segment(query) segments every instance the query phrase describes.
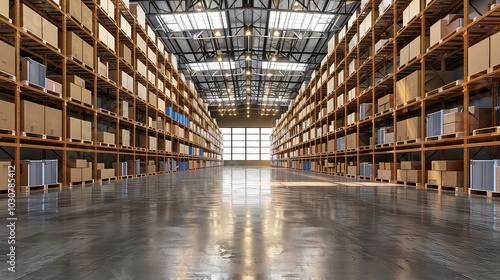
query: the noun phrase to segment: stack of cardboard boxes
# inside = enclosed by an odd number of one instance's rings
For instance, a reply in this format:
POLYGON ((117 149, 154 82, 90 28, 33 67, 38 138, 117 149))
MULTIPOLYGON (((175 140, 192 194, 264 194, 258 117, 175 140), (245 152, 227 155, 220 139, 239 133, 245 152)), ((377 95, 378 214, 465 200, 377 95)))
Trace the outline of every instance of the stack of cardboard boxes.
MULTIPOLYGON (((21 131, 41 135, 45 135, 49 137, 62 137, 62 111, 54 108, 41 105, 24 100, 21 100, 21 106, 22 114, 21 131)), ((5 117, 5 121, 0 120, 0 123, 6 123, 4 126, 12 128, 11 130, 14 130, 13 123, 14 125, 14 116, 11 112, 13 104, 8 102, 2 102, 2 105, 6 105, 1 110, 5 112, 0 112, 0 116, 5 117), (10 117, 11 124, 7 124, 7 123, 10 114, 10 117)))
POLYGON ((102 143, 107 144, 116 145, 115 134, 113 133, 106 132, 102 131, 98 131, 97 138, 98 143, 102 143))
POLYGON ((455 14, 450 14, 439 20, 431 26, 430 31, 430 46, 437 44, 441 39, 445 37, 452 32, 463 26, 463 15, 455 14))
POLYGON ((347 165, 347 175, 352 176, 356 176, 357 168, 357 167, 354 162, 349 162, 349 165, 347 165))
POLYGON ((383 180, 393 180, 393 176, 392 171, 393 163, 391 162, 379 162, 379 166, 377 172, 377 178, 383 180))
POLYGON ((92 32, 92 11, 88 8, 86 4, 79 0, 73 0, 69 1, 66 1, 67 5, 66 10, 71 17, 76 21, 80 23, 86 28, 90 31, 92 32))
POLYGON ((86 160, 82 159, 69 159, 68 162, 67 175, 66 175, 68 182, 83 182, 87 181, 92 180, 93 175, 92 174, 92 162, 87 162, 86 160))
MULTIPOLYGON (((443 134, 452 134, 457 133, 464 132, 464 112, 460 112, 460 109, 454 107, 444 114, 443 121, 443 134)), ((469 133, 473 133, 473 130, 478 129, 482 127, 491 127, 491 115, 492 111, 488 108, 483 109, 476 106, 470 106, 469 109, 469 133)))
POLYGON ((104 26, 99 23, 98 24, 98 39, 112 51, 115 52, 115 38, 104 26))
POLYGON ((497 45, 500 45, 500 32, 499 32, 483 40, 472 46, 468 50, 468 76, 473 75, 500 64, 500 50, 497 45))
MULTIPOLYGON (((22 28, 26 30, 30 33, 42 39, 50 45, 56 48, 59 48, 58 30, 57 26, 53 24, 44 17, 39 14, 25 5, 26 4, 21 3, 21 24, 22 28)), ((3 1, 5 2, 9 5, 8 1, 3 1)), ((14 15, 11 15, 12 18, 15 18, 14 15)), ((14 9, 10 10, 14 12, 14 9)))
MULTIPOLYGON (((418 70, 401 79, 396 82, 396 105, 404 104, 412 101, 420 97, 420 93, 422 89, 421 82, 422 70, 418 70)), ((431 70, 425 72, 425 84, 424 88, 425 92, 431 91, 442 86, 451 82, 454 80, 454 73, 450 71, 429 71, 431 70)))
POLYGON ((156 165, 154 160, 148 160, 146 170, 147 168, 147 172, 148 174, 152 173, 155 173, 156 171, 156 165))
POLYGON ((15 132, 16 128, 15 127, 15 104, 11 102, 3 101, 5 100, 0 100, 0 108, 2 108, 2 110, 0 110, 0 130, 5 130, 15 132))
POLYGON ((115 169, 113 168, 106 169, 104 163, 98 163, 97 166, 98 175, 98 179, 108 179, 115 178, 115 169))
POLYGON ((360 104, 360 118, 358 119, 362 120, 372 115, 372 107, 373 107, 371 103, 362 103, 364 104, 360 104))
POLYGON ((380 113, 392 108, 393 99, 394 95, 392 94, 388 94, 378 99, 377 104, 377 113, 380 113))
MULTIPOLYGON (((421 36, 419 36, 416 38, 400 50, 399 55, 399 67, 403 66, 417 57, 421 54, 421 36)), ((424 50, 426 50, 429 46, 429 36, 425 36, 424 39, 424 50)), ((415 0, 412 2, 416 2, 419 0, 415 0)))
POLYGON ((462 160, 442 160, 438 161, 431 161, 431 170, 428 170, 427 182, 429 185, 438 186, 459 187, 463 187, 463 181, 464 177, 463 173, 464 163, 462 160))
POLYGON ((399 141, 412 140, 421 138, 421 128, 420 130, 421 117, 419 116, 400 121, 397 122, 396 131, 396 139, 397 143, 399 141))
POLYGON ((87 141, 92 141, 92 124, 90 121, 86 121, 71 117, 68 117, 67 122, 67 134, 68 132, 67 138, 72 139, 87 141))
MULTIPOLYGON (((15 76, 15 66, 16 62, 15 61, 16 57, 15 52, 15 48, 11 45, 5 42, 0 40, 0 71, 6 73, 10 75, 15 76)), ((4 2, 2 1, 1 0, 2 4, 0 4, 1 6, 4 2)), ((6 2, 8 4, 7 0, 6 2)))
POLYGON ((416 183, 420 182, 421 174, 421 162, 419 161, 403 161, 400 163, 401 169, 397 169, 397 181, 404 182, 416 183))
POLYGON ((67 55, 72 57, 78 61, 81 62, 93 70, 94 64, 93 47, 73 32, 67 32, 67 55))

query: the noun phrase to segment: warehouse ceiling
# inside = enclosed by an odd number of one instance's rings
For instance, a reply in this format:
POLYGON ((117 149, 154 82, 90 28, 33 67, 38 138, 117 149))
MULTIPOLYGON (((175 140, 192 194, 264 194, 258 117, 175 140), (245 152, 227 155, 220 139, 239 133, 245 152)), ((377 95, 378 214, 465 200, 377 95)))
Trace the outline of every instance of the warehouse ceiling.
POLYGON ((296 96, 302 83, 310 78, 313 70, 318 68, 320 63, 327 53, 327 45, 329 38, 343 26, 354 9, 359 5, 359 1, 335 0, 331 1, 239 0, 200 0, 170 1, 138 0, 143 8, 149 21, 163 40, 167 51, 177 55, 180 68, 187 79, 191 79, 214 117, 228 115, 278 115, 286 110, 288 105, 296 96))

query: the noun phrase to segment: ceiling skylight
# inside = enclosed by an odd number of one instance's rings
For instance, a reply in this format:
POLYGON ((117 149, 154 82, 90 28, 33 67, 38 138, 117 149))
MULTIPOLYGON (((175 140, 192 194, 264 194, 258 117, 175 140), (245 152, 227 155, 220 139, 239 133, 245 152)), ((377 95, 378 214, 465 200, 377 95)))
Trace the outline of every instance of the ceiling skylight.
POLYGON ((324 32, 332 21, 335 19, 335 15, 327 14, 319 14, 299 12, 277 11, 271 11, 269 21, 269 28, 272 29, 297 30, 308 30, 318 32, 324 32))
POLYGON ((233 61, 225 61, 221 62, 206 62, 192 63, 188 64, 192 71, 210 71, 223 70, 236 69, 236 63, 233 61))
POLYGON ((271 70, 286 71, 293 71, 302 72, 306 70, 307 66, 308 65, 304 63, 300 63, 280 62, 275 62, 265 61, 263 62, 262 63, 262 68, 265 69, 271 70))
POLYGON ((158 16, 158 20, 166 25, 167 31, 173 31, 175 32, 187 30, 206 30, 223 29, 227 28, 227 23, 226 14, 219 12, 201 12, 197 13, 181 13, 161 15, 158 16))

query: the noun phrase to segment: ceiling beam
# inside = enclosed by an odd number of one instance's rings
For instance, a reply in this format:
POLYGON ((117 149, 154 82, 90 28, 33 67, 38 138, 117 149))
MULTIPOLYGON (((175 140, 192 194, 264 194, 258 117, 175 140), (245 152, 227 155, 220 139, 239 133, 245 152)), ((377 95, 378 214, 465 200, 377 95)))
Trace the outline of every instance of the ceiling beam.
MULTIPOLYGON (((214 11, 225 12, 243 10, 250 10, 255 11, 257 10, 262 11, 266 11, 270 12, 271 11, 284 12, 305 13, 309 13, 329 15, 350 16, 352 13, 341 12, 337 11, 329 11, 307 10, 298 10, 278 9, 274 8, 256 7, 248 8, 250 7, 227 7, 222 9, 212 10, 203 10, 206 11, 216 12, 214 11)), ((189 10, 191 11, 181 11, 167 12, 169 11, 158 13, 148 13, 147 16, 154 16, 167 15, 183 13, 184 14, 196 14, 201 12, 195 11, 189 10)), ((145 1, 148 2, 150 1, 145 1)))

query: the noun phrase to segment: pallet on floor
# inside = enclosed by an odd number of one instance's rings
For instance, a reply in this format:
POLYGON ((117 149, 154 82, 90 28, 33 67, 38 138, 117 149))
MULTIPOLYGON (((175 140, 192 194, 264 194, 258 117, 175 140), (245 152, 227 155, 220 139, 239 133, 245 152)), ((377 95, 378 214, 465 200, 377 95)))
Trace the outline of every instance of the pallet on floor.
POLYGON ((372 177, 370 176, 359 176, 359 179, 371 180, 372 177))
POLYGON ((347 175, 344 176, 346 177, 351 178, 355 178, 358 176, 354 175, 347 174, 347 175))
POLYGON ((425 189, 436 189, 440 191, 444 191, 442 190, 449 191, 453 191, 457 192, 463 187, 451 186, 446 186, 430 184, 426 183, 425 185, 425 189))
POLYGON ((70 182, 68 186, 71 188, 71 187, 76 186, 85 186, 87 184, 94 184, 94 179, 90 180, 89 180, 77 182, 70 182))
POLYGON ((133 177, 133 175, 123 175, 125 176, 121 176, 117 177, 121 180, 122 179, 132 179, 133 177))
POLYGON ((469 192, 467 192, 471 195, 478 195, 490 197, 490 198, 495 197, 500 197, 500 192, 489 191, 485 190, 469 189, 469 192))
POLYGON ((500 133, 500 126, 496 126, 494 127, 482 128, 473 130, 473 136, 476 136, 486 134, 496 134, 500 133))
POLYGON ((136 178, 139 177, 143 177, 148 176, 144 173, 140 174, 136 174, 135 176, 136 178))
POLYGON ((104 178, 98 179, 98 183, 108 182, 112 181, 117 180, 117 177, 112 177, 108 178, 104 178))
POLYGON ((419 188, 422 187, 422 183, 411 182, 401 181, 395 181, 395 183, 406 186, 410 186, 419 188))
POLYGON ((42 190, 46 191, 50 189, 61 189, 62 185, 61 183, 57 183, 53 184, 47 184, 35 186, 22 186, 20 187, 22 192, 28 192, 36 190, 42 190))
POLYGON ((389 179, 385 179, 377 178, 375 179, 377 182, 390 183, 394 183, 394 181, 389 179))

